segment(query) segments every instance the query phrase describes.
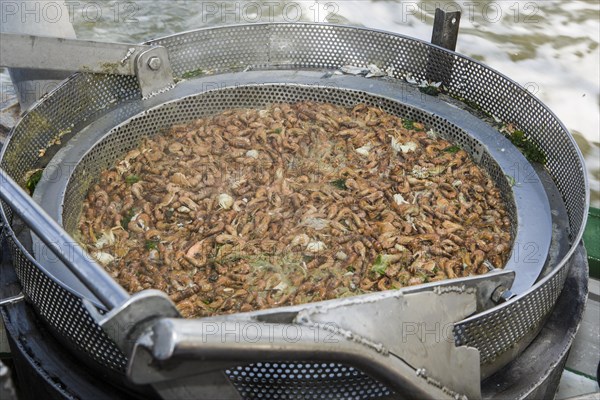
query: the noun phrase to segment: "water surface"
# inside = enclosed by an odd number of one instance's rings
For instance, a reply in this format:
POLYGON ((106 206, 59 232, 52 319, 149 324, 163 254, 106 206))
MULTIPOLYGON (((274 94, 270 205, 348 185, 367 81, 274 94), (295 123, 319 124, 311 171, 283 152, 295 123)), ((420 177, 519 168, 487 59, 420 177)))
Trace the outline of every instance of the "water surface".
MULTIPOLYGON (((407 35, 430 41, 435 6, 441 6, 449 11, 461 9, 462 15, 457 51, 481 61, 510 77, 531 91, 555 112, 574 136, 585 158, 592 192, 592 204, 600 208, 600 53, 599 49, 600 27, 600 1, 470 1, 466 2, 430 1, 385 1, 381 0, 337 1, 295 1, 279 0, 255 1, 173 1, 97 2, 73 2, 71 18, 79 38, 112 41, 137 42, 181 31, 226 24, 283 21, 329 22, 377 28, 407 35)), ((0 79, 6 80, 6 74, 1 74, 0 79)))

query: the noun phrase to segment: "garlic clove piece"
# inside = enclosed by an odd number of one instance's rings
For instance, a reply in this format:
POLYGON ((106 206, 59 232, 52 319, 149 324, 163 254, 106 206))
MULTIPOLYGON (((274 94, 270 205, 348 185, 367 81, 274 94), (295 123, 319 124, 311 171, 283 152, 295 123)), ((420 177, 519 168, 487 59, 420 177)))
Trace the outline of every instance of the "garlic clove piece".
POLYGON ((111 246, 116 242, 116 238, 112 230, 110 229, 109 229, 102 232, 102 236, 99 238, 95 244, 95 247, 100 250, 101 249, 105 246, 111 246))
POLYGON ((302 246, 306 246, 310 241, 310 238, 305 234, 299 234, 293 238, 290 245, 293 247, 298 245, 302 246))
POLYGON ((325 250, 327 247, 324 242, 318 241, 312 241, 307 244, 306 249, 308 252, 313 253, 318 253, 325 250))
POLYGON ((369 143, 355 150, 358 154, 366 156, 368 156, 371 149, 372 149, 372 145, 369 143))
POLYGON ((97 252, 93 252, 92 255, 101 265, 106 266, 115 260, 115 257, 108 253, 99 251, 97 252))
POLYGON ((223 193, 219 195, 217 199, 219 207, 225 210, 230 210, 234 203, 234 200, 229 194, 223 193))
POLYGON ((416 143, 412 142, 407 142, 403 145, 400 145, 399 147, 402 152, 403 153, 407 153, 413 151, 415 151, 417 148, 418 147, 416 143))
POLYGON ((408 204, 410 203, 404 199, 404 197, 400 194, 395 194, 393 197, 394 201, 397 205, 408 204))
POLYGON ((258 159, 259 155, 258 151, 256 150, 248 150, 246 153, 246 157, 252 158, 254 159, 258 159))

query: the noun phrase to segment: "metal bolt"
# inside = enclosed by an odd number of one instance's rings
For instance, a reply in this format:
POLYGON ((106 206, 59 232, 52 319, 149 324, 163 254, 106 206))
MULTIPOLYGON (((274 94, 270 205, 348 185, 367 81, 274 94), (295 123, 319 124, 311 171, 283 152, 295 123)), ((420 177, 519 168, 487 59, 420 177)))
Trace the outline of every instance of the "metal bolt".
POLYGON ((151 57, 148 61, 147 65, 151 70, 155 71, 159 70, 162 64, 162 62, 160 58, 156 57, 151 57))
POLYGON ((11 297, 3 298, 5 299, 0 299, 0 306, 5 306, 17 303, 23 300, 24 300, 24 294, 22 293, 19 294, 11 297))
POLYGON ((499 304, 506 302, 510 300, 515 297, 516 297, 516 294, 512 292, 507 288, 503 286, 498 286, 492 294, 491 298, 494 303, 499 304))

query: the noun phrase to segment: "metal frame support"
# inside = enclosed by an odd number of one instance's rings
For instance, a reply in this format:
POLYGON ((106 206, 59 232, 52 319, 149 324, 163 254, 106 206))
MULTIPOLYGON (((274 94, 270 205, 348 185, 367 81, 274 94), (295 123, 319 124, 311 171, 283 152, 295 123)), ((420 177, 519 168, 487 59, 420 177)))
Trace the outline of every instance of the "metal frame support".
MULTIPOLYGON (((446 12, 439 8, 436 8, 431 43, 448 50, 455 51, 456 47, 461 14, 460 11, 450 12, 446 12)), ((426 71, 426 79, 431 82, 441 82, 445 85, 449 82, 452 73, 454 61, 454 56, 440 49, 432 48, 430 53, 428 65, 426 71)))
POLYGON ((459 28, 461 15, 461 11, 447 12, 439 8, 436 7, 431 43, 445 48, 452 51, 455 51, 456 47, 459 28))
POLYGON ((173 86, 174 80, 167 50, 161 46, 157 46, 91 41, 6 33, 0 33, 0 65, 10 68, 55 71, 67 71, 123 75, 135 75, 138 79, 142 95, 145 98, 163 90, 167 90, 173 86))

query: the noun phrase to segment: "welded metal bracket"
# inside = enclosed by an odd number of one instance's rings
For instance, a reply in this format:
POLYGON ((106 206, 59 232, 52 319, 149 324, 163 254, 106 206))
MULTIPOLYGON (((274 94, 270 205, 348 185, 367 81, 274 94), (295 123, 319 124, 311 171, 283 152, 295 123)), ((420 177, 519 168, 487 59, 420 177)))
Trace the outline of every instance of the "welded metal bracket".
POLYGON ((37 69, 95 73, 118 75, 136 75, 142 94, 144 98, 168 89, 174 85, 173 73, 166 48, 159 46, 91 41, 8 33, 0 33, 0 65, 10 68, 37 69))
POLYGON ((145 98, 169 89, 174 85, 173 73, 166 48, 160 46, 156 46, 144 51, 137 56, 135 60, 135 71, 143 97, 145 98))
POLYGON ((465 394, 469 398, 480 398, 480 390, 479 351, 474 348, 455 346, 453 333, 454 323, 476 311, 476 289, 457 286, 444 291, 422 292, 381 299, 374 298, 364 302, 355 302, 327 307, 317 307, 298 314, 298 318, 302 323, 314 326, 335 326, 343 334, 351 339, 377 351, 386 352, 403 360, 416 370, 419 377, 429 380, 458 393, 465 394))
POLYGON ((177 399, 188 393, 195 393, 195 398, 207 399, 219 392, 219 398, 235 399, 239 398, 222 370, 253 362, 318 361, 341 363, 354 367, 383 382, 394 391, 415 398, 480 398, 479 366, 479 352, 475 349, 455 346, 452 334, 453 324, 476 310, 475 291, 468 290, 439 293, 427 292, 404 295, 400 293, 384 299, 356 299, 332 306, 313 306, 298 314, 293 324, 268 323, 250 320, 220 318, 197 320, 161 319, 144 333, 135 344, 128 368, 128 376, 135 384, 152 384, 164 399, 177 399), (187 385, 193 382, 195 387, 199 382, 217 384, 214 392, 195 391, 187 385), (426 329, 412 329, 421 326, 426 329))
POLYGON ((196 399, 208 398, 240 399, 239 395, 223 371, 246 363, 275 361, 280 362, 322 361, 340 363, 354 367, 383 382, 395 392, 417 398, 480 398, 480 360, 478 349, 454 345, 454 324, 475 313, 493 306, 492 294, 500 287, 510 287, 514 278, 513 271, 494 271, 487 275, 439 283, 417 288, 408 288, 344 299, 242 314, 193 320, 162 318, 148 324, 131 349, 127 373, 131 381, 137 384, 151 384, 163 399, 175 399, 193 394, 196 399))

